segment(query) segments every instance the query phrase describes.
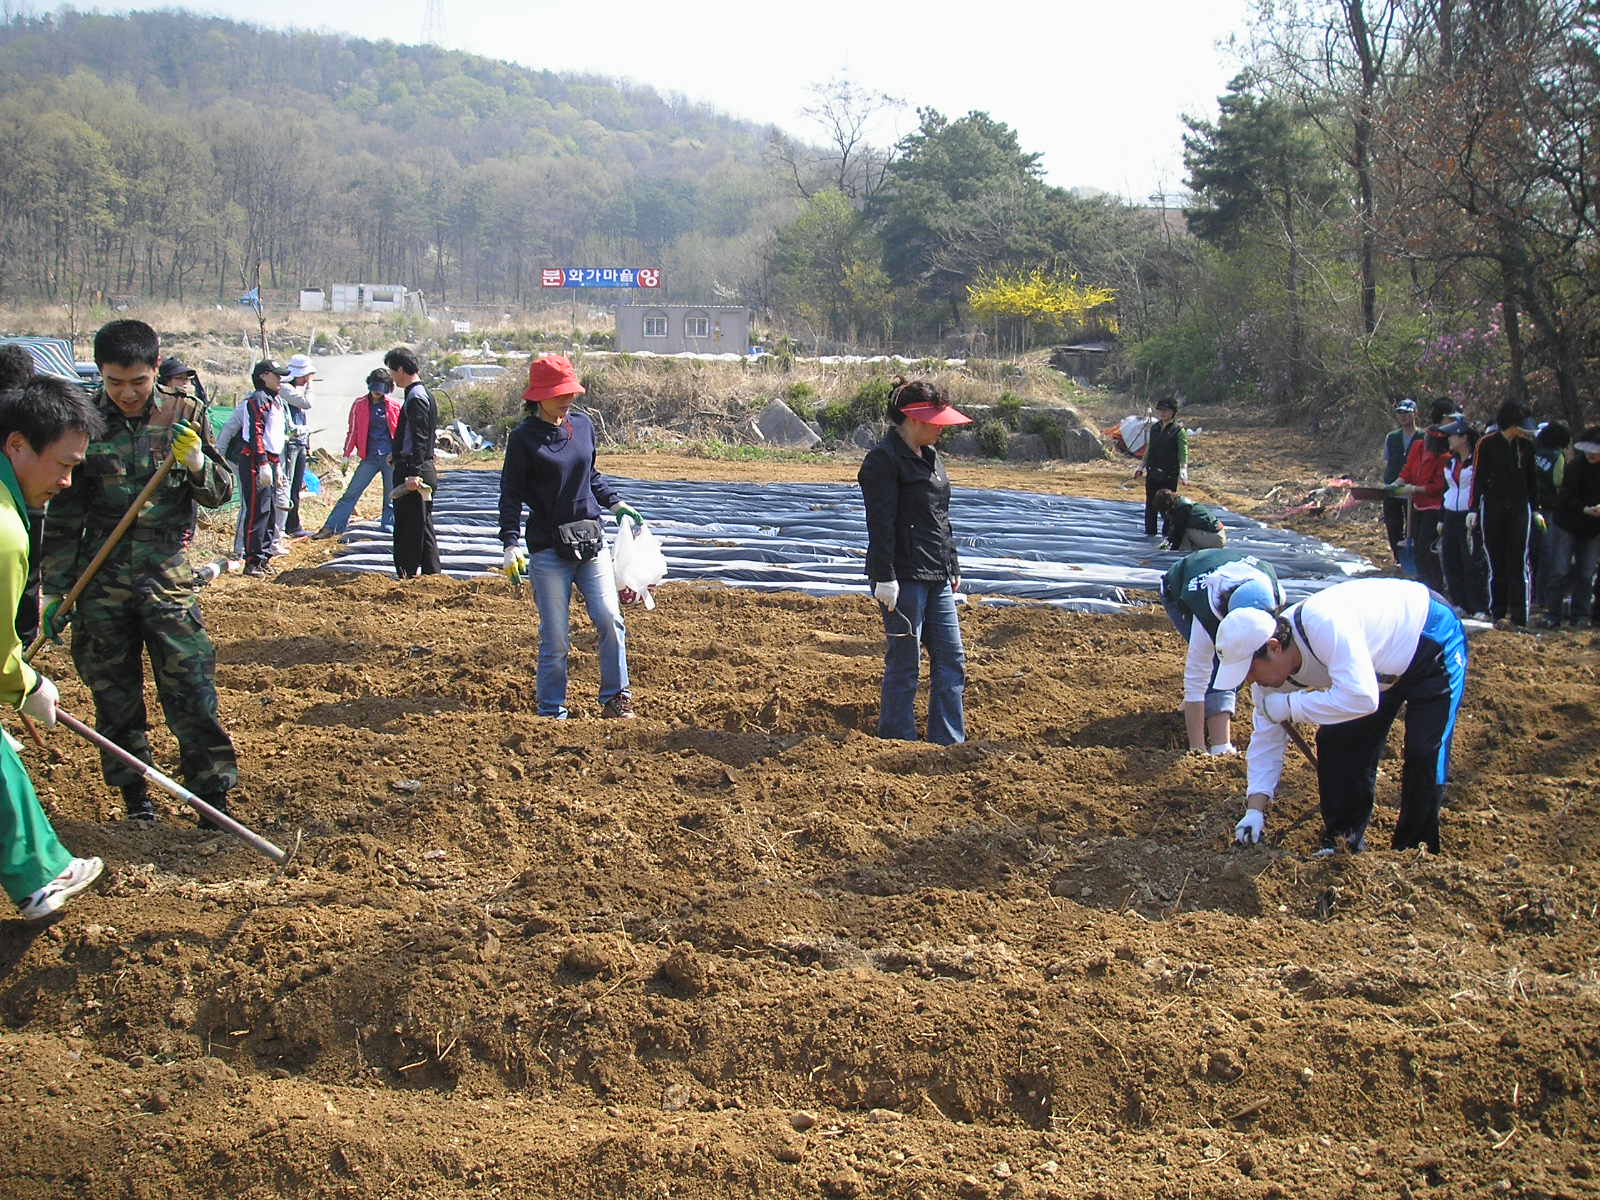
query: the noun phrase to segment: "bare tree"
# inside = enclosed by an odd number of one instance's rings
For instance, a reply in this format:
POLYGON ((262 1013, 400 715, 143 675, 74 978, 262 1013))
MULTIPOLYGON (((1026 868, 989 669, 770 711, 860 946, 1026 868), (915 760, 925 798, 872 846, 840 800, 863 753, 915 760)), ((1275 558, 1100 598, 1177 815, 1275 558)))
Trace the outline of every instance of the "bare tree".
POLYGON ((802 199, 810 199, 817 191, 831 188, 848 197, 857 208, 864 206, 878 190, 895 155, 893 139, 882 149, 868 139, 875 121, 906 106, 903 100, 858 86, 842 73, 827 81, 809 86, 812 101, 800 112, 820 129, 827 149, 811 150, 776 129, 769 139, 769 152, 802 199))

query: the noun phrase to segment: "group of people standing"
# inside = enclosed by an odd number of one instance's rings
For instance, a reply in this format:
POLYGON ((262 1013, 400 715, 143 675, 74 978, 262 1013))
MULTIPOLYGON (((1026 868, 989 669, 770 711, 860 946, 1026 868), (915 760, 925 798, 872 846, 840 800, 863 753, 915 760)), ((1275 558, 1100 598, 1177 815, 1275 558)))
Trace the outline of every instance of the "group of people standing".
POLYGON ((1600 426, 1587 427, 1575 440, 1561 421, 1536 425, 1526 407, 1513 400, 1500 405, 1494 424, 1481 433, 1448 397, 1431 402, 1427 427, 1417 427, 1418 402, 1406 396, 1393 406, 1397 426, 1386 438, 1384 522, 1392 553, 1408 574, 1449 599, 1459 613, 1525 628, 1540 610, 1545 628, 1588 624, 1596 614, 1597 569, 1600 565, 1600 426))
POLYGON ((272 558, 286 552, 288 540, 305 536, 332 537, 344 532, 360 498, 375 477, 382 477, 384 490, 381 526, 392 533, 394 564, 399 578, 441 572, 432 514, 433 498, 438 482, 435 453, 436 405, 420 378, 420 364, 411 349, 397 346, 385 355, 385 367, 372 371, 366 381, 368 392, 351 402, 344 455, 360 459, 354 475, 323 526, 314 535, 300 527, 299 492, 306 469, 309 434, 306 423, 315 371, 306 355, 295 355, 284 368, 267 359, 254 364, 251 390, 218 435, 224 446, 235 447, 241 506, 235 554, 245 560, 245 574, 264 575, 272 558))

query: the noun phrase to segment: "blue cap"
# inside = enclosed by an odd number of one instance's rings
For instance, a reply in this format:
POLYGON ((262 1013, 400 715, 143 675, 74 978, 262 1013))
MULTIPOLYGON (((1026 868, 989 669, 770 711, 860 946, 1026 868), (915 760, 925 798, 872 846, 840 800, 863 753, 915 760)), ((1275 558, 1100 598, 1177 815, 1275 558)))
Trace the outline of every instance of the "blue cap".
POLYGON ((1271 612, 1276 606, 1276 599, 1273 594, 1273 589, 1264 577, 1246 581, 1229 594, 1227 604, 1230 612, 1243 608, 1253 608, 1271 612))
POLYGON ((1415 400, 1410 398, 1403 398, 1395 403, 1393 411, 1400 413, 1414 413, 1418 410, 1415 400))
POLYGON ((1454 419, 1441 423, 1429 431, 1442 436, 1465 435, 1469 432, 1470 426, 1464 417, 1457 416, 1454 419))

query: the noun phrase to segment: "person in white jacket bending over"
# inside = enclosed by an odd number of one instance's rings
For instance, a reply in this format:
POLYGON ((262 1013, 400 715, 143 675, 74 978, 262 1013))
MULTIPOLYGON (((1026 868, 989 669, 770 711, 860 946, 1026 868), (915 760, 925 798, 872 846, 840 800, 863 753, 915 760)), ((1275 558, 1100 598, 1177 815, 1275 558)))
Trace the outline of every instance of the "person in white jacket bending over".
POLYGON ((1263 837, 1265 815, 1281 776, 1288 722, 1316 723, 1320 806, 1324 824, 1322 854, 1340 847, 1361 851, 1374 806, 1378 762, 1391 724, 1403 704, 1406 710, 1400 806, 1392 848, 1440 850, 1439 814, 1449 770, 1450 746, 1465 685, 1468 649, 1461 621, 1446 602, 1418 582, 1394 579, 1367 579, 1337 584, 1275 614, 1256 609, 1232 610, 1219 624, 1216 642, 1220 664, 1214 686, 1224 688, 1253 683, 1253 732, 1247 754, 1248 790, 1246 810, 1235 831, 1236 842, 1257 842, 1263 837))

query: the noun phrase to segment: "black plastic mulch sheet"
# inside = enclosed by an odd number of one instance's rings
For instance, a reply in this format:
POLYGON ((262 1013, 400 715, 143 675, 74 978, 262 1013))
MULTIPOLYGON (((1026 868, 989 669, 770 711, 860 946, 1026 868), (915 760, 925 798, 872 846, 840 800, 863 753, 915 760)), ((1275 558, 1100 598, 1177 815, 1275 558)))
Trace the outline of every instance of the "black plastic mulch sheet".
MULTIPOLYGON (((865 523, 860 491, 849 484, 662 482, 610 477, 622 496, 644 513, 665 551, 671 580, 704 580, 744 587, 826 594, 864 590, 865 523)), ((1143 535, 1143 503, 996 490, 954 488, 950 515, 961 558, 962 591, 988 602, 1043 603, 1084 611, 1110 610, 1129 602, 1129 590, 1156 591, 1160 576, 1177 557, 1143 535)), ((445 573, 463 579, 500 570, 503 555, 498 536, 498 471, 455 470, 442 475, 434 503, 435 528, 445 573)), ((1274 564, 1287 594, 1294 600, 1372 568, 1367 560, 1314 539, 1214 507, 1228 528, 1229 547, 1258 555, 1274 564)), ((392 573, 391 539, 371 521, 354 524, 323 569, 392 573)))

